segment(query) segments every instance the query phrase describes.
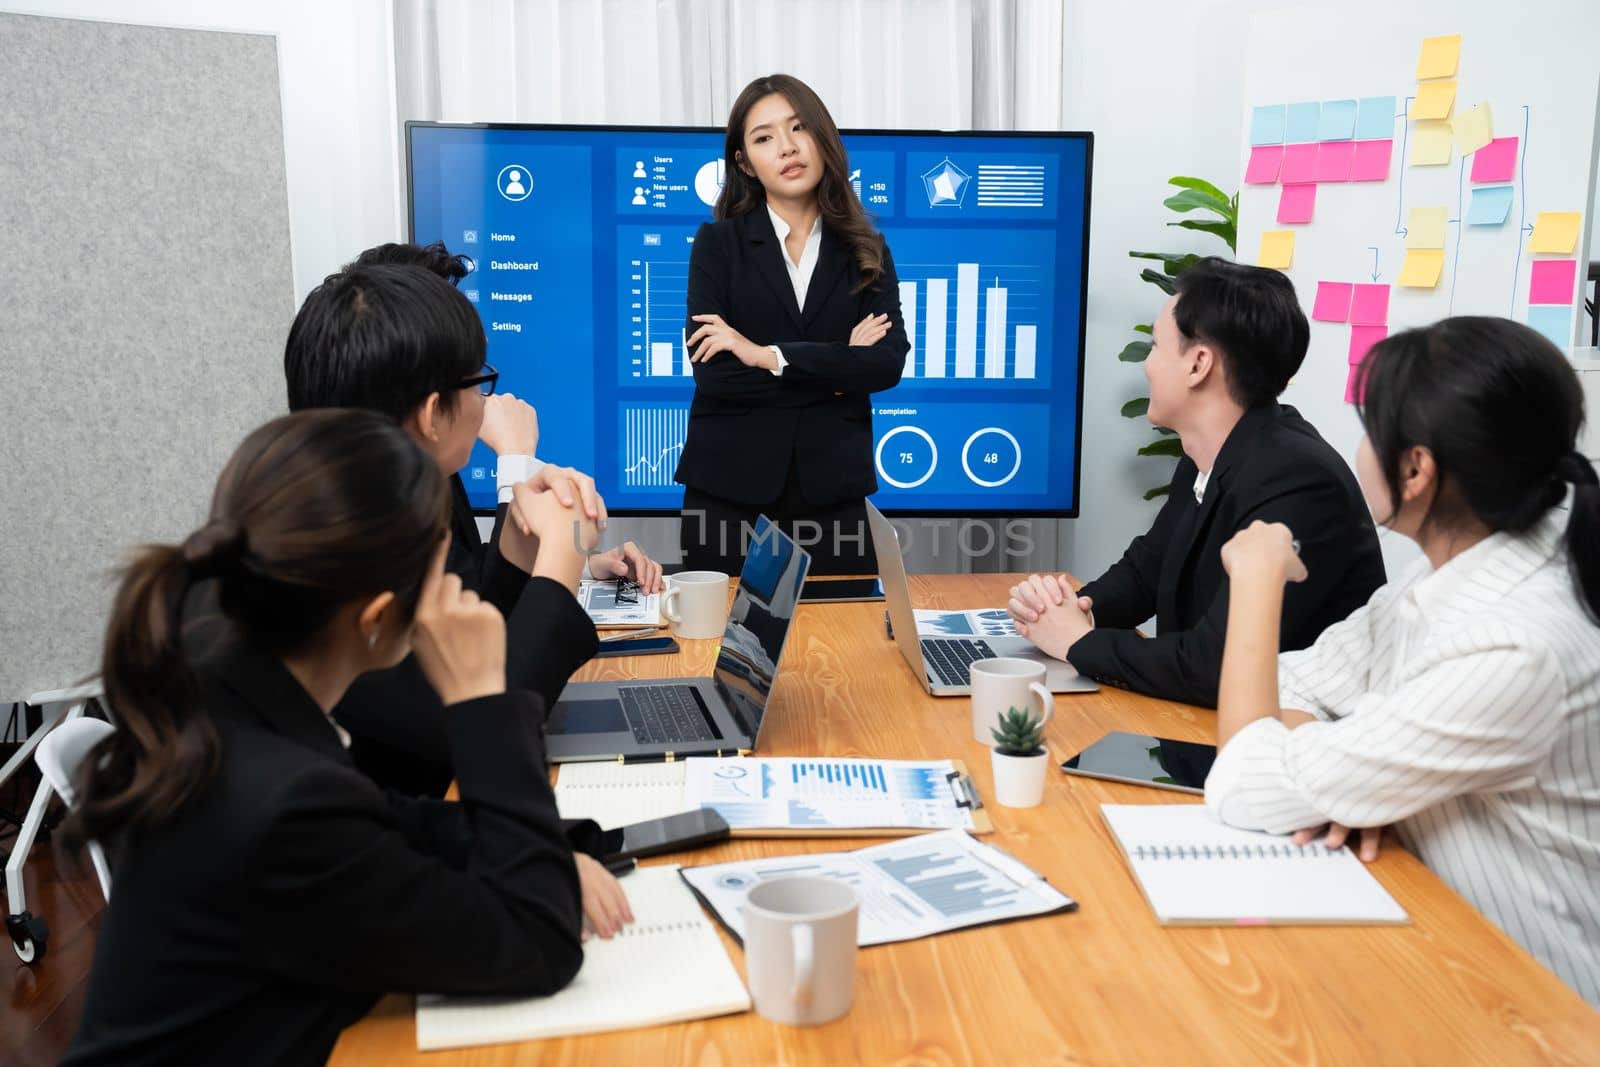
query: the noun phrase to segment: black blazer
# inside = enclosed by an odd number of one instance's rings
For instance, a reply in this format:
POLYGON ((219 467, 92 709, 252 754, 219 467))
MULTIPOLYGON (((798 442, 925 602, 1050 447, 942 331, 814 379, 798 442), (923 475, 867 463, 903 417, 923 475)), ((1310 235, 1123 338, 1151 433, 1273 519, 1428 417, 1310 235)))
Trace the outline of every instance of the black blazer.
POLYGON ((1097 628, 1072 645, 1067 657, 1079 671, 1102 682, 1169 699, 1215 708, 1228 610, 1228 583, 1219 549, 1234 533, 1256 520, 1285 523, 1299 542, 1309 579, 1286 587, 1280 648, 1292 651, 1310 646, 1323 631, 1365 603, 1386 578, 1375 529, 1357 482, 1345 462, 1293 408, 1275 404, 1246 411, 1220 450, 1201 504, 1192 494, 1198 468, 1187 456, 1179 460, 1167 498, 1150 531, 1134 540, 1119 563, 1080 591, 1091 598, 1097 628), (1155 614, 1158 636, 1146 640, 1131 629, 1155 614))
MULTIPOLYGON (((453 478, 452 539, 446 567, 507 617, 507 687, 532 690, 552 707, 572 674, 593 656, 599 644, 593 623, 564 585, 547 578, 533 578, 501 556, 498 545, 508 507, 500 505, 489 544, 483 544, 464 486, 458 476, 453 478)), ((351 758, 381 786, 417 795, 442 797, 452 777, 446 712, 412 656, 394 668, 362 675, 334 710, 334 716, 352 735, 351 758)))
POLYGON ((870 394, 893 387, 900 380, 909 346, 901 316, 897 275, 885 244, 883 273, 873 287, 856 293, 862 276, 853 258, 825 223, 804 309, 798 307, 783 259, 785 253, 764 206, 740 217, 701 225, 692 248, 688 285, 688 334, 701 327, 691 316, 716 313, 753 343, 779 346, 788 364, 781 377, 743 364, 727 352, 694 366, 696 389, 675 481, 719 498, 759 508, 781 496, 793 460, 805 501, 818 507, 862 499, 876 491, 870 394), (866 316, 885 313, 890 314, 891 331, 874 347, 848 346, 851 329, 866 316))
POLYGON ((221 740, 218 773, 170 819, 111 841, 114 890, 97 941, 87 1003, 66 1064, 321 1064, 341 1031, 388 991, 528 996, 552 993, 570 981, 582 962, 580 889, 572 854, 549 785, 542 739, 545 708, 538 696, 516 692, 455 704, 444 718, 461 794, 461 803, 387 796, 352 765, 331 724, 279 661, 250 647, 228 643, 199 670, 206 706, 221 740))

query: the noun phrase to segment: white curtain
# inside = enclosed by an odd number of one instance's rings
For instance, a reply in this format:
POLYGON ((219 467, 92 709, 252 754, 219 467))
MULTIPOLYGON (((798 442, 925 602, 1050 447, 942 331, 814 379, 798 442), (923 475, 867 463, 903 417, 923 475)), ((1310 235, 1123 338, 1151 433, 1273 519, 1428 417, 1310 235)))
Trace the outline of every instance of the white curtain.
MULTIPOLYGON (((916 129, 1060 129, 1063 109, 1064 0, 395 0, 396 72, 400 120, 723 126, 737 92, 753 78, 775 72, 794 74, 816 89, 841 127, 916 129)), ((986 558, 967 558, 947 532, 940 552, 932 553, 933 536, 913 538, 913 570, 1040 569, 1056 567, 1056 522, 1032 522, 1033 552, 1025 558, 996 550, 986 558)), ((659 558, 677 559, 675 528, 652 522, 632 529, 659 558)), ((1015 537, 966 537, 966 544, 1016 544, 1015 537)))

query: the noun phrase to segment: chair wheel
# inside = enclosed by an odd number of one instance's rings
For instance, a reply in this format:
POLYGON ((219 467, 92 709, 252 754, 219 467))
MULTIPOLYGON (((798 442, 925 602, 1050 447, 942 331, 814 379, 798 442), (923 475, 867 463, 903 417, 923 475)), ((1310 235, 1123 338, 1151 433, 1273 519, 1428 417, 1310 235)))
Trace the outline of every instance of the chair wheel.
POLYGON ((49 929, 43 919, 33 916, 29 911, 6 917, 6 927, 16 953, 22 963, 32 965, 43 959, 47 950, 49 938, 49 929))

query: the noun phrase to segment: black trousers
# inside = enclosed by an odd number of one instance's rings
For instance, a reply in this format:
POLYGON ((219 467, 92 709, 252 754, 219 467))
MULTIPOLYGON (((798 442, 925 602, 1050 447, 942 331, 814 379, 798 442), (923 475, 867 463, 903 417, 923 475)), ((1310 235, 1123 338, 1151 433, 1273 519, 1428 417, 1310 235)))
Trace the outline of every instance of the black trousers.
POLYGON ((799 491, 793 468, 782 493, 777 500, 758 506, 728 501, 687 486, 685 490, 680 537, 684 570, 716 570, 736 576, 740 573, 749 539, 759 515, 764 514, 812 555, 811 575, 877 575, 878 567, 867 524, 864 498, 820 507, 809 503, 799 491))

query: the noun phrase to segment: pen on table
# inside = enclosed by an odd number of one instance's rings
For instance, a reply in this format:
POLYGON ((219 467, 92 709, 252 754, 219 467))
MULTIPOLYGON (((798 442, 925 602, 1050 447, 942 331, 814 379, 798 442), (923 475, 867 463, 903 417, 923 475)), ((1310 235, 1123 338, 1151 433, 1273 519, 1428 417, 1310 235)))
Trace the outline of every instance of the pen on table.
POLYGON ((637 867, 637 859, 631 858, 616 860, 608 860, 603 863, 606 869, 615 876, 620 878, 632 872, 637 867))
POLYGON ((620 640, 654 633, 661 629, 658 625, 636 629, 618 631, 599 638, 601 642, 620 640))

